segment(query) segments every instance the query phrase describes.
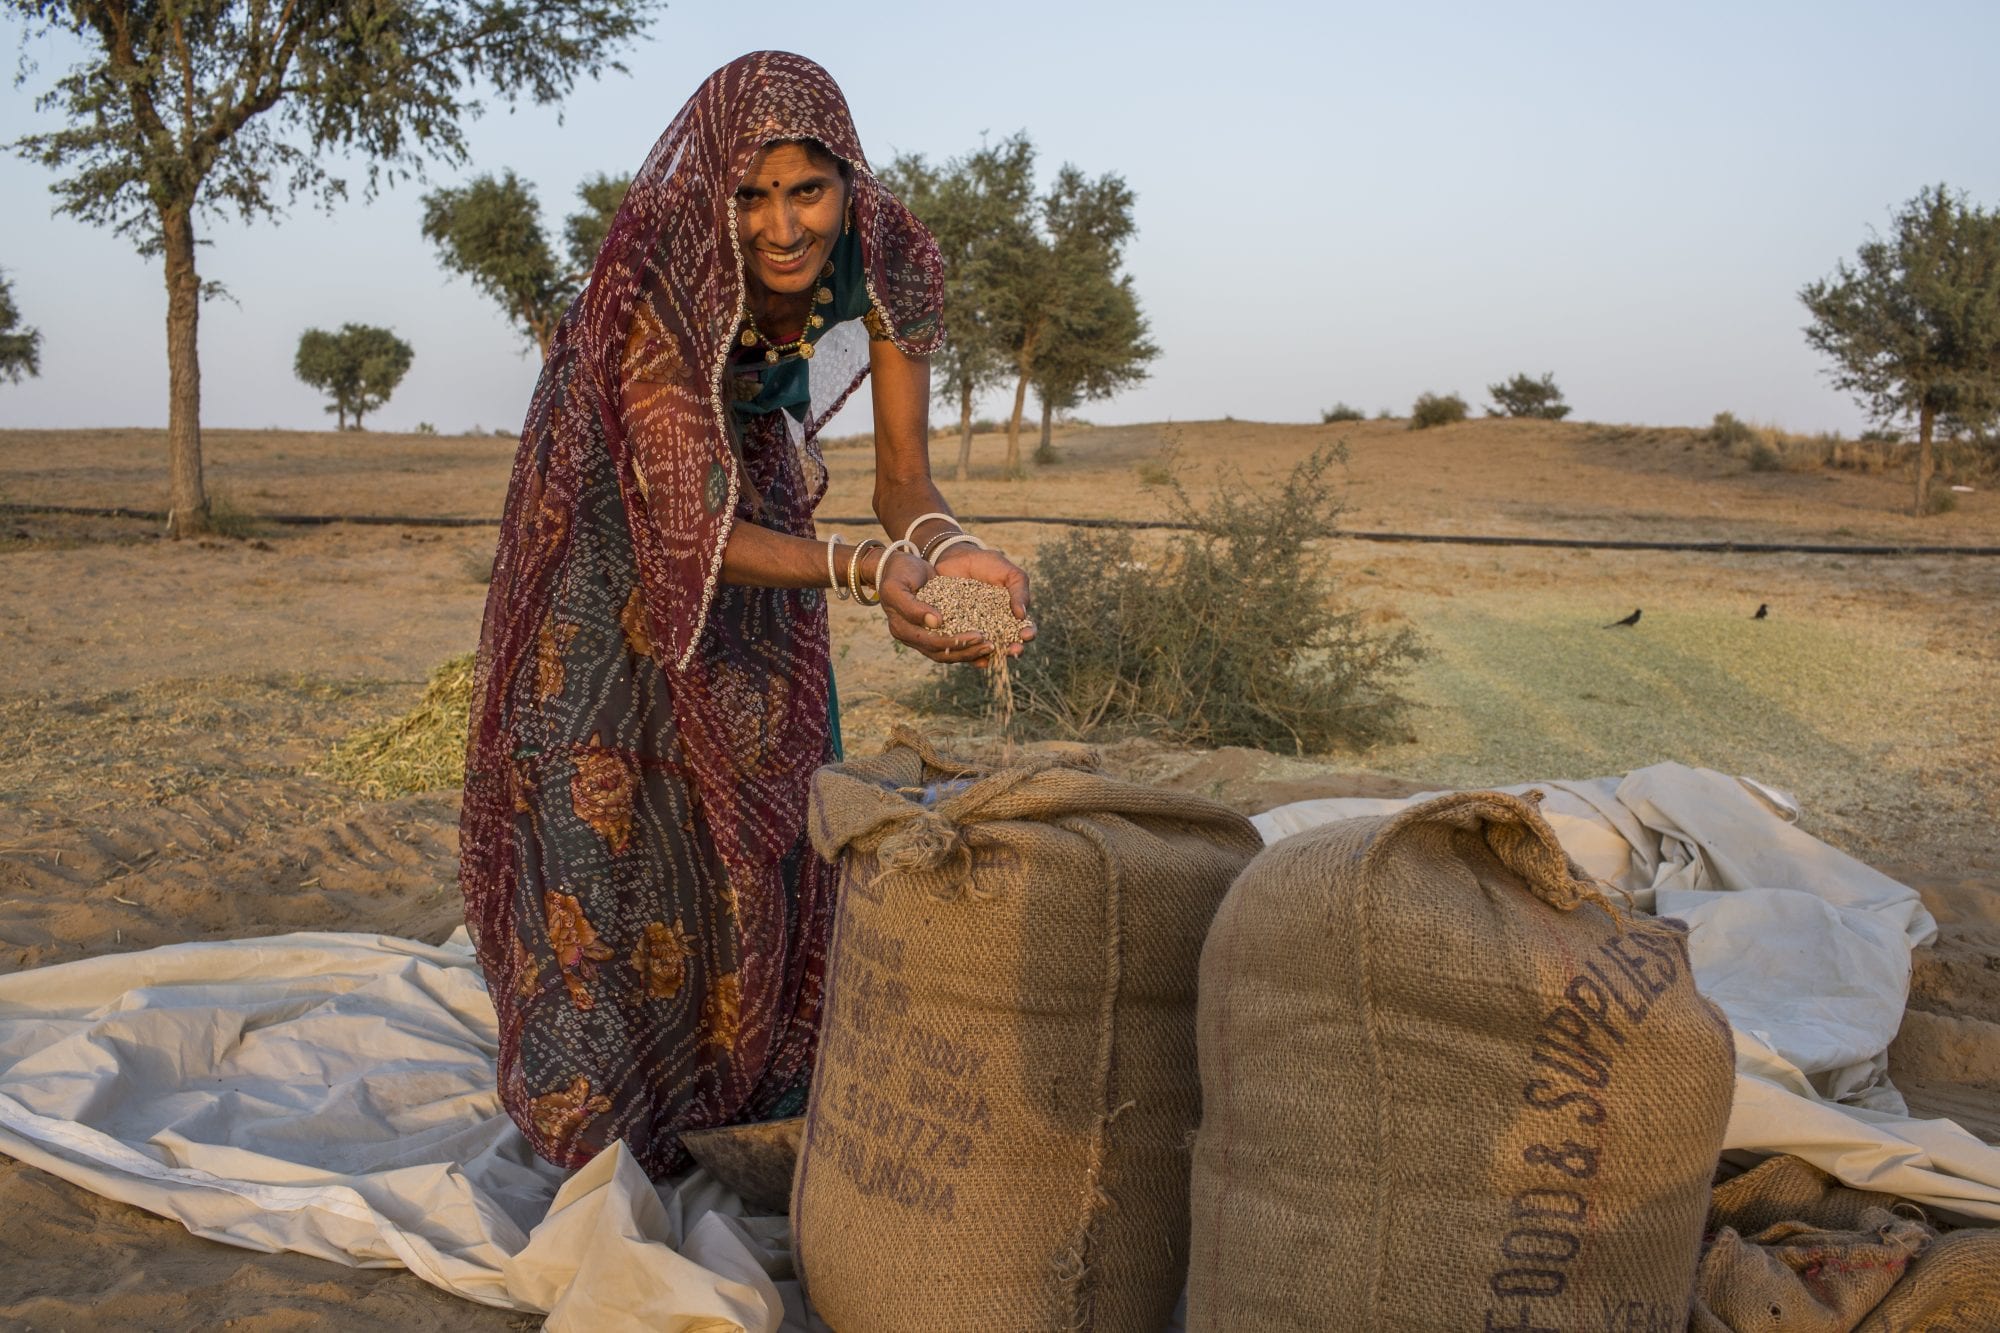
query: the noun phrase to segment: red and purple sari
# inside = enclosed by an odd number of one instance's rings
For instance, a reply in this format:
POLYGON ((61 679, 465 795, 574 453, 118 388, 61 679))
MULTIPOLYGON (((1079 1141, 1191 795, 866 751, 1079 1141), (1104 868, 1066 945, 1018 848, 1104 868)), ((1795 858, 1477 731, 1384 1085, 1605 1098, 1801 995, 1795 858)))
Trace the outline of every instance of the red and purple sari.
POLYGON ((461 889, 500 1023, 499 1080, 503 1103, 540 1155, 574 1166, 621 1138, 655 1176, 679 1166, 681 1132, 785 1113, 802 1101, 815 1049, 833 877, 803 838, 810 776, 829 756, 830 673, 825 595, 818 591, 729 586, 720 580, 723 547, 740 521, 808 537, 826 481, 816 431, 866 375, 868 333, 857 319, 828 328, 814 350, 809 408, 736 418, 733 446, 728 362, 744 303, 734 194, 758 152, 775 141, 813 139, 850 165, 852 218, 872 322, 909 355, 927 356, 942 342, 940 257, 928 233, 870 174, 837 85, 814 62, 766 51, 739 58, 710 77, 674 119, 635 178, 582 294, 560 325, 532 400, 508 494, 478 657, 461 827, 461 889))

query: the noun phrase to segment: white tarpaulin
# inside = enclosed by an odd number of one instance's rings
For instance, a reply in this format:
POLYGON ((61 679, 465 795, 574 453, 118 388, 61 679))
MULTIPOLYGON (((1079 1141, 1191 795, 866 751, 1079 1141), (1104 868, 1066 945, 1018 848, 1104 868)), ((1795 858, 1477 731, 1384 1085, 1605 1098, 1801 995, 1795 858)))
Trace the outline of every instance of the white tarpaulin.
POLYGON ((496 1019, 471 950, 369 935, 297 934, 264 939, 172 946, 0 976, 0 1150, 96 1192, 180 1221, 197 1235, 258 1249, 299 1251, 359 1266, 406 1265, 425 1280, 486 1304, 550 1312, 548 1328, 766 1333, 806 1328, 783 1219, 740 1218, 740 1201, 698 1171, 677 1189, 656 1189, 621 1144, 572 1174, 537 1160, 500 1106, 495 1088, 496 1019))
MULTIPOLYGON (((1911 971, 1910 950, 1933 939, 1937 928, 1915 891, 1795 827, 1797 804, 1784 792, 1708 770, 1663 763, 1616 778, 1522 784, 1501 790, 1544 792, 1543 811, 1567 851, 1587 872, 1628 892, 1638 906, 1688 923, 1691 961, 1699 988, 1724 1010, 1736 1032, 1738 1080, 1725 1148, 1746 1153, 1797 1155, 1859 1188, 1891 1192, 1969 1217, 2000 1220, 2000 1152, 1947 1120, 1914 1119, 1887 1077, 1887 1049, 1901 1026, 1911 971)), ((1329 799, 1294 803, 1253 818, 1266 843, 1332 821, 1389 813, 1441 792, 1400 799, 1329 799)))
MULTIPOLYGON (((0 1150, 97 1192, 181 1221, 196 1234, 254 1248, 295 1250, 361 1266, 404 1264, 430 1282, 487 1304, 550 1312, 549 1328, 796 1332, 809 1327, 791 1267, 784 1219, 740 1217, 740 1201, 702 1175, 656 1190, 621 1146, 571 1175, 537 1161, 502 1111, 494 1088, 495 1018, 470 950, 367 935, 299 934, 115 955, 0 976, 0 1150)), ((1787 798, 1716 774, 1663 765, 1614 780, 1544 784, 1547 811, 1573 857, 1647 904, 1690 921, 1696 974, 1737 1026, 1739 1080, 1728 1142, 1733 1149, 1796 1153, 1849 1182, 1984 1218, 2000 1219, 2000 1154, 1946 1121, 1911 1120, 1880 1073, 1902 1010, 1911 946, 1935 930, 1913 892, 1795 829, 1787 798)), ((1295 804, 1258 819, 1267 839, 1332 819, 1382 812, 1407 802, 1339 801, 1295 804)))

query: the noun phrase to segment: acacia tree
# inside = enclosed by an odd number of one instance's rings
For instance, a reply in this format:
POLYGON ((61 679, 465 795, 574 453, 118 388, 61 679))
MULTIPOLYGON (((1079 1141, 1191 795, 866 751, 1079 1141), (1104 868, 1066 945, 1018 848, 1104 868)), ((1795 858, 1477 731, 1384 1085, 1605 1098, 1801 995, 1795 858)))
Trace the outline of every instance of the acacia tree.
POLYGON ((329 205, 346 194, 346 182, 326 165, 349 153, 367 161, 367 187, 418 172, 427 159, 465 160, 461 121, 480 112, 473 83, 484 79, 504 101, 558 102, 581 77, 621 68, 612 56, 641 31, 658 0, 285 0, 4 0, 35 37, 79 42, 89 53, 37 100, 38 110, 61 112, 63 128, 21 137, 10 146, 22 156, 65 174, 52 187, 62 211, 130 237, 143 255, 162 258, 167 291, 171 533, 196 532, 208 517, 201 467, 197 330, 200 301, 216 289, 198 275, 196 220, 230 213, 250 222, 303 195, 329 205))
POLYGON ((1111 172, 1093 180, 1066 163, 1040 204, 1041 231, 995 253, 994 327, 999 344, 1007 349, 1016 390, 1009 420, 1006 466, 1012 476, 1021 473, 1020 427, 1028 386, 1034 381, 1041 356, 1062 340, 1064 325, 1089 304, 1104 282, 1121 283, 1122 249, 1135 230, 1132 193, 1121 177, 1111 172))
POLYGON ((630 187, 632 177, 628 175, 613 176, 599 173, 580 182, 577 193, 583 208, 567 217, 565 224, 565 240, 572 281, 580 288, 586 283, 611 224, 630 187))
POLYGON ((1041 408, 1041 434, 1034 458, 1037 463, 1053 462, 1052 429, 1054 411, 1071 409, 1086 401, 1106 398, 1145 378, 1148 364, 1158 355, 1128 276, 1117 278, 1098 265, 1080 273, 1074 290, 1062 306, 1037 357, 1033 382, 1041 408))
POLYGON ((363 414, 385 404, 413 363, 413 349, 387 328, 349 323, 334 333, 312 328, 302 333, 295 358, 295 374, 300 380, 328 394, 334 401, 324 410, 337 415, 338 428, 345 431, 352 413, 354 430, 361 430, 363 414))
POLYGON ((1538 380, 1524 372, 1516 374, 1511 380, 1486 386, 1497 407, 1491 415, 1559 420, 1567 416, 1571 409, 1553 378, 1553 372, 1546 373, 1538 380))
POLYGON ((1854 393, 1882 426, 1915 419, 1919 450, 1915 468, 1914 504, 1917 515, 1929 513, 1934 431, 1940 421, 1952 430, 1978 430, 2000 414, 2000 213, 1970 207, 1963 196, 1940 185, 1924 189, 1894 216, 1891 236, 1875 235, 1860 247, 1853 265, 1841 260, 1833 276, 1807 285, 1799 296, 1813 317, 1805 332, 1808 343, 1834 360, 1830 376, 1838 387, 1854 393))
POLYGON ((1033 146, 1023 132, 932 169, 921 155, 901 155, 882 173, 886 183, 935 236, 945 265, 945 303, 951 339, 932 359, 933 388, 940 402, 954 402, 959 412, 958 481, 969 476, 974 400, 978 393, 1003 381, 1011 362, 994 326, 998 282, 1006 266, 996 259, 1011 248, 1033 245, 1033 146))
POLYGON ((578 190, 585 208, 566 219, 567 266, 558 261, 542 223, 534 187, 508 170, 498 177, 483 173, 461 187, 436 189, 424 196, 423 235, 436 245, 443 266, 470 279, 475 287, 495 301, 546 356, 555 328, 583 285, 631 179, 599 175, 585 181, 578 190))
POLYGON ((20 327, 21 315, 14 298, 11 284, 0 270, 0 377, 16 384, 25 377, 38 376, 41 335, 37 329, 20 327))

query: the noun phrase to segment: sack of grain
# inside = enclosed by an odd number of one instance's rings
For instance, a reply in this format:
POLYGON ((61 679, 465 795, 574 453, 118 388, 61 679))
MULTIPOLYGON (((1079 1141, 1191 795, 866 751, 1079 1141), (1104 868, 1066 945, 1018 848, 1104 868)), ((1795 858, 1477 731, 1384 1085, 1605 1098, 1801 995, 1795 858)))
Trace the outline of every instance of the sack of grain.
POLYGON ((2000 1329, 2000 1228, 1967 1228, 1939 1236, 1923 1221, 1921 1210, 1894 1195, 1853 1189, 1799 1158, 1779 1155, 1714 1189, 1708 1223, 1710 1238, 1697 1279, 1698 1300, 1688 1333, 1870 1333, 2000 1329))
POLYGON ((993 772, 941 758, 913 734, 900 730, 882 756, 820 771, 809 825, 818 851, 841 864, 840 899, 827 971, 826 1014, 793 1202, 794 1249, 809 1301, 841 1333, 1092 1330, 1158 1333, 1179 1297, 1186 1260, 1188 1140, 1199 1116, 1194 1041, 1194 979, 1203 935, 1230 882, 1261 845, 1247 819, 1208 800, 1120 782, 1052 757, 993 772))
POLYGON ((1622 915, 1582 878, 1530 801, 1474 791, 1440 798, 1390 816, 1336 823, 1277 842, 1244 871, 1218 915, 1202 956, 1198 1023, 1204 1110, 1194 1158, 1189 1329, 1685 1329, 1709 1192, 1731 1104, 1734 1047, 1724 1016, 1696 992, 1678 924, 1622 915))

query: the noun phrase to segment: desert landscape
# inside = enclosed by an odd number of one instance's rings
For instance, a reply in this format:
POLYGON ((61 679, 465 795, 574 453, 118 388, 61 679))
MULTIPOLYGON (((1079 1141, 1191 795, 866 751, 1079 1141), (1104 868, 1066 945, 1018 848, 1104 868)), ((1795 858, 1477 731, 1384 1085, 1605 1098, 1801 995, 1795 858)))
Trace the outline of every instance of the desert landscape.
MULTIPOLYGON (((370 799, 328 772, 334 743, 414 706, 430 670, 475 644, 494 528, 272 522, 281 513, 490 520, 501 508, 514 442, 495 437, 212 431, 204 436, 209 481, 242 535, 167 542, 147 519, 37 512, 37 506, 163 510, 166 502, 164 431, 0 431, 0 723, 11 737, 0 770, 0 971, 182 941, 336 929, 442 940, 458 925, 455 790, 370 799)), ((1088 736, 1115 771, 1259 810, 1293 800, 1609 774, 1667 759, 1747 775, 1796 794, 1806 829, 1920 889, 1943 932, 1918 958, 1910 1013, 1891 1068, 1912 1104, 2000 1143, 2000 557, 1555 549, 1340 539, 1321 545, 1347 596, 1374 621, 1408 623, 1431 651, 1409 680, 1405 731, 1362 751, 1302 756, 1190 749, 1155 736, 1088 736)), ((1567 539, 2000 547, 2000 494, 1980 483, 1944 514, 1914 519, 1901 471, 1806 463, 1757 468, 1701 430, 1487 419, 1413 433, 1400 420, 1293 425, 1222 421, 1058 430, 1057 462, 1005 479, 998 435, 977 437, 970 480, 952 482, 955 437, 933 442, 942 487, 962 515, 1166 518, 1165 460, 1197 496, 1227 467, 1266 485, 1320 446, 1345 441, 1346 530, 1567 539)), ((522 1328, 538 1321, 455 1300, 400 1270, 362 1270, 229 1248, 0 1156, 0 1204, 8 1218, 0 1328, 522 1328)), ((873 615, 838 605, 834 653, 849 750, 866 750, 911 720, 961 748, 990 752, 1010 743, 980 719, 922 717, 912 699, 933 667, 892 644, 873 615)), ((860 535, 873 469, 865 439, 833 442, 823 524, 860 535)), ((1063 529, 1053 521, 971 525, 1021 560, 1063 529)))

